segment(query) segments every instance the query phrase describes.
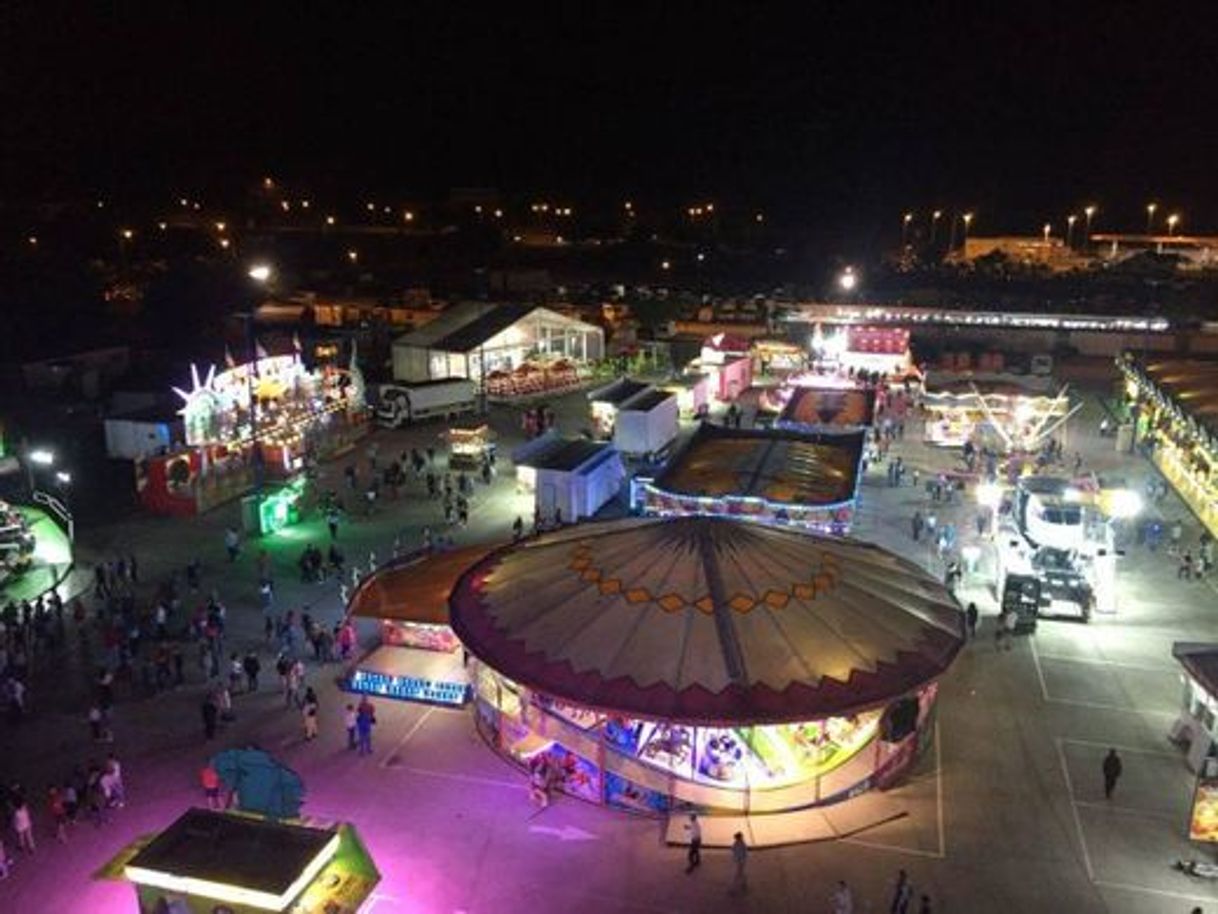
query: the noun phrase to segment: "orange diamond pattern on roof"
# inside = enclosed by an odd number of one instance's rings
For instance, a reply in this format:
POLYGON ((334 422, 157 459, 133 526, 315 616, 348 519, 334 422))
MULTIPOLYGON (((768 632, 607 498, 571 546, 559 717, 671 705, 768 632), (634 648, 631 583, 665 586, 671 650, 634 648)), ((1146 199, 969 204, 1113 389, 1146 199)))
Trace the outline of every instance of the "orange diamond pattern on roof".
POLYGON ((593 582, 598 581, 601 577, 601 573, 598 569, 590 568, 582 572, 581 577, 584 581, 593 582))
POLYGON ((793 595, 797 598, 805 600, 815 599, 816 595, 816 586, 813 584, 801 584, 794 585, 793 590, 793 595))
POLYGON ((705 596, 696 601, 695 606, 701 611, 705 613, 711 613, 713 610, 713 602, 709 596, 705 596))
POLYGON ((634 588, 627 591, 625 595, 627 600, 631 603, 636 603, 649 602, 652 598, 650 592, 644 588, 634 588))
POLYGON ((738 612, 744 613, 754 608, 757 602, 753 598, 740 594, 736 594, 729 602, 729 606, 734 610, 738 612))
POLYGON ((622 588, 621 580, 616 579, 607 579, 600 582, 599 589, 602 594, 612 594, 621 592, 622 588))
POLYGON ((659 599, 657 602, 665 611, 674 612, 685 606, 685 600, 676 594, 667 594, 659 599))
POLYGON ((764 600, 766 604, 775 609, 781 609, 785 607, 790 599, 790 595, 784 592, 776 590, 769 590, 765 596, 764 600))

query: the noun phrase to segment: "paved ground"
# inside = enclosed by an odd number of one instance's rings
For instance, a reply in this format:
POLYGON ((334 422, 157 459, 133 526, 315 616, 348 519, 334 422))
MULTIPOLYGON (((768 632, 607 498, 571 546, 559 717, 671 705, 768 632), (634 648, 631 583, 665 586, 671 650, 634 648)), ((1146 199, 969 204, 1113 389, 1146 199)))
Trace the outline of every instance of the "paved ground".
MULTIPOLYGON (((323 702, 323 738, 305 745, 298 720, 271 691, 236 698, 238 717, 211 747, 200 738, 201 675, 191 667, 186 687, 151 698, 120 691, 115 746, 126 765, 130 803, 101 829, 78 825, 66 847, 57 846, 39 820, 39 850, 0 885, 4 910, 42 912, 134 910, 129 887, 90 880, 90 874, 127 840, 162 827, 198 798, 194 771, 212 749, 255 742, 279 754, 308 784, 307 814, 320 819, 348 819, 360 828, 385 874, 373 913, 556 911, 828 911, 828 892, 840 877, 855 887, 858 911, 886 911, 888 887, 899 867, 944 911, 1178 912, 1199 904, 1218 911, 1218 891, 1171 872, 1178 856, 1197 856, 1184 839, 1192 782, 1180 754, 1165 738, 1182 691, 1169 651, 1172 640, 1213 638, 1215 598, 1211 583, 1178 583, 1170 560, 1133 550, 1122 560, 1120 614, 1088 624, 1047 623, 1009 652, 996 653, 990 640, 992 603, 983 588, 967 592, 987 612, 978 642, 968 647, 943 685, 935 748, 898 792, 912 815, 846 841, 757 852, 749 862, 750 892, 741 898, 727 895, 730 865, 722 852, 708 852, 701 872, 684 877, 681 850, 663 846, 661 823, 562 799, 540 815, 529 805, 521 776, 482 745, 466 713, 382 702, 374 756, 361 761, 344 749, 334 668, 309 670, 323 702), (1121 749, 1126 770, 1112 803, 1103 801, 1098 764, 1109 745, 1121 749)), ((82 531, 84 560, 135 549, 149 581, 199 555, 207 588, 216 587, 229 606, 234 650, 260 641, 253 545, 231 568, 223 561, 222 531, 236 509, 189 521, 142 519, 82 531)), ((76 650, 43 665, 31 693, 33 716, 15 729, 5 724, 0 771, 36 792, 76 763, 104 753, 89 742, 82 712, 87 675, 76 650)), ((888 489, 880 472, 866 480, 857 533, 925 562, 934 560, 908 537, 908 517, 925 496, 911 488, 888 489)), ((424 524, 437 525, 439 507, 411 496, 368 519, 354 519, 339 535, 350 559, 387 555, 395 534, 414 544, 424 524)), ((298 584, 293 561, 306 540, 324 538, 315 519, 277 539, 272 551, 280 607, 309 605, 314 613, 336 619, 340 606, 336 586, 298 584)), ((509 479, 499 478, 490 494, 482 488, 468 530, 453 533, 459 543, 503 535, 516 515, 531 513, 509 479)), ((1072 426, 1068 450, 1081 449, 1090 465, 1142 479, 1152 469, 1085 432, 1099 424, 1094 402, 1072 426)), ((912 434, 900 447, 908 462, 930 472, 953 456, 921 446, 912 434)), ((382 454, 436 435, 433 427, 378 435, 382 454)), ((556 404, 564 427, 581 428, 579 397, 556 404)), ((515 433, 514 413, 494 416, 508 444, 515 433)), ((974 508, 963 504, 949 510, 966 530, 974 508)), ((1158 510, 1183 516, 1183 507, 1171 497, 1158 510)), ((327 469, 338 488, 342 464, 327 469)))

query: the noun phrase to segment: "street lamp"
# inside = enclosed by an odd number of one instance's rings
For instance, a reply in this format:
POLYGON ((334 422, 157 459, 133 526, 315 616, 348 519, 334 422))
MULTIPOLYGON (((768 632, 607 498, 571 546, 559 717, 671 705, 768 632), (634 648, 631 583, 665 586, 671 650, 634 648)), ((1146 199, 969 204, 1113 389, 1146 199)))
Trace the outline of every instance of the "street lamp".
POLYGON ((64 471, 57 471, 55 475, 56 481, 62 486, 66 486, 70 484, 72 480, 71 474, 64 471))
POLYGON ((906 212, 903 216, 902 220, 901 237, 902 248, 907 245, 908 230, 913 218, 913 214, 910 212, 906 212))
POLYGON ((1175 229, 1180 219, 1179 214, 1174 213, 1169 215, 1167 219, 1168 233, 1169 237, 1174 235, 1175 229))
POLYGON ((37 449, 29 452, 28 456, 31 463, 41 466, 48 467, 54 464, 55 457, 53 452, 43 449, 37 449))
POLYGON ((249 268, 247 275, 256 282, 264 284, 269 280, 273 273, 272 268, 267 264, 255 264, 249 268))
POLYGON ((934 210, 932 213, 932 221, 930 239, 931 244, 933 245, 935 241, 937 228, 937 222, 942 217, 942 210, 934 210))
POLYGON ((347 256, 348 260, 352 263, 356 263, 358 260, 358 252, 353 249, 347 251, 347 256))
POLYGON ((1086 218, 1085 227, 1086 235, 1085 244, 1089 244, 1093 217, 1097 210, 1096 206, 1092 204, 1085 207, 1084 212, 1086 218))
POLYGON ((1066 244, 1067 248, 1072 248, 1072 235, 1074 226, 1077 220, 1077 216, 1074 214, 1069 214, 1067 218, 1067 231, 1066 244))
POLYGON ((968 212, 962 215, 963 227, 964 227, 963 236, 963 244, 966 251, 967 251, 967 241, 971 223, 974 217, 974 213, 968 212))
POLYGON ((841 290, 848 293, 853 291, 857 287, 858 277, 852 266, 847 266, 837 278, 838 285, 841 290))
POLYGON ((1043 227, 1043 233, 1044 241, 1046 245, 1050 242, 1051 231, 1052 227, 1050 223, 1046 222, 1043 227))
POLYGON ((1147 225, 1146 230, 1148 235, 1151 233, 1153 225, 1153 220, 1154 214, 1157 208, 1157 203, 1151 202, 1146 206, 1147 214, 1147 225))

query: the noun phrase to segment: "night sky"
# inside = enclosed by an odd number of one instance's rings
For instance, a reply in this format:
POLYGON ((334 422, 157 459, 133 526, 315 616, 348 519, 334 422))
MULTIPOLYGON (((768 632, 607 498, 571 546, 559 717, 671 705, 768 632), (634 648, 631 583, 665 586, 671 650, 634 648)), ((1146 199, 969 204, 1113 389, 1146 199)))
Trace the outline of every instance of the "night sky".
POLYGON ((852 228, 930 206, 977 209, 979 228, 1026 231, 1095 199, 1109 221, 1137 229, 1147 199, 1184 211, 1192 228, 1218 228, 1218 15, 1211 4, 905 4, 895 13, 878 4, 800 4, 783 13, 771 5, 652 4, 646 14, 618 4, 512 4, 493 18, 457 10, 458 4, 395 4, 388 13, 350 4, 237 5, 229 14, 207 4, 129 4, 127 13, 79 13, 77 5, 11 4, 0 14, 3 190, 6 196, 100 193, 149 201, 177 193, 232 194, 267 173, 315 194, 438 193, 451 186, 495 186, 506 192, 560 194, 591 203, 624 197, 683 205, 700 197, 765 208, 799 222, 852 228))

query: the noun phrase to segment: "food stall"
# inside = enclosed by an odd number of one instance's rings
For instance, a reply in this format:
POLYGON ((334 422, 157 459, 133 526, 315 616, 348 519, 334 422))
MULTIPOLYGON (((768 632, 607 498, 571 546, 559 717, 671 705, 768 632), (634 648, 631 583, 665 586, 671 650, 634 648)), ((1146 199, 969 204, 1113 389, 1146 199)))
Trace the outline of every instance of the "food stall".
POLYGON ((484 424, 471 428, 454 427, 442 434, 449 451, 449 465, 454 468, 479 470, 495 451, 495 433, 488 425, 484 424))
POLYGON ((949 667, 964 640, 962 613, 945 588, 912 564, 877 547, 726 519, 693 517, 618 521, 560 531, 491 552, 464 572, 451 591, 452 628, 473 657, 476 725, 491 746, 521 766, 545 757, 560 789, 593 802, 644 812, 692 811, 762 813, 830 804, 892 781, 913 762, 929 731, 939 676, 949 667))
POLYGON ((352 825, 344 823, 325 827, 234 812, 197 809, 190 809, 162 832, 139 839, 110 861, 98 874, 102 878, 122 879, 134 884, 140 914, 263 914, 267 912, 291 912, 295 914, 329 914, 358 911, 380 882, 380 872, 352 825))
POLYGON ((803 371, 808 367, 808 354, 802 347, 786 341, 761 339, 752 341, 750 351, 754 364, 754 372, 759 375, 782 374, 803 371))

